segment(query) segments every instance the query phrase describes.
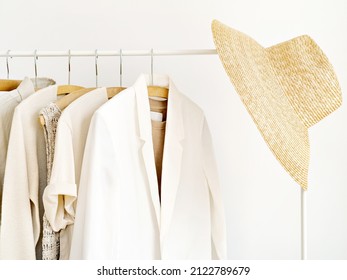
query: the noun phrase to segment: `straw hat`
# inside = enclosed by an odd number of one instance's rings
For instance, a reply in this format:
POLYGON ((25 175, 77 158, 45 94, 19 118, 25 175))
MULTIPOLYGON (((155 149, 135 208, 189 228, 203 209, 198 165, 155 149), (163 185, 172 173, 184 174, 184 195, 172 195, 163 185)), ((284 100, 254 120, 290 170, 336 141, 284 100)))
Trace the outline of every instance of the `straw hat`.
POLYGON ((285 42, 267 48, 263 47, 250 37, 215 20, 212 24, 212 31, 217 51, 225 69, 234 87, 270 149, 285 169, 303 189, 307 189, 307 182, 310 152, 309 145, 308 128, 321 120, 339 107, 342 102, 341 90, 332 66, 318 45, 307 35, 300 36, 285 42))

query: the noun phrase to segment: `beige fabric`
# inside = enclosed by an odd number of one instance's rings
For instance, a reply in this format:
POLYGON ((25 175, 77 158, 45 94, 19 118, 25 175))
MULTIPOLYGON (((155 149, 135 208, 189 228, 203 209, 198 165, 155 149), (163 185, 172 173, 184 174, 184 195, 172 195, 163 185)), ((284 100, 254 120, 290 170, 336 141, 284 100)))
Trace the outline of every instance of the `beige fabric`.
POLYGON ((95 110, 96 110, 108 100, 106 88, 98 88, 83 95, 68 106, 62 113, 58 123, 55 142, 55 150, 50 181, 44 192, 43 199, 45 214, 54 231, 60 233, 60 259, 68 259, 70 251, 73 226, 75 217, 76 200, 77 196, 85 144, 91 118, 95 110))
MULTIPOLYGON (((54 158, 56 131, 59 119, 61 115, 61 109, 54 103, 48 104, 48 106, 41 110, 40 115, 42 115, 45 121, 43 127, 46 145, 47 169, 47 182, 50 181, 52 166, 54 158)), ((42 260, 58 260, 60 252, 60 237, 59 232, 54 232, 47 219, 45 215, 43 215, 44 209, 43 210, 42 199, 40 199, 40 215, 40 219, 42 219, 43 230, 42 231, 42 260)), ((43 196, 43 192, 40 192, 40 198, 43 196)))
MULTIPOLYGON (((35 254, 35 248, 38 242, 41 230, 39 215, 39 189, 46 187, 46 158, 44 138, 43 132, 38 121, 38 116, 41 109, 51 102, 56 100, 57 96, 57 86, 50 86, 39 91, 25 99, 16 107, 13 118, 7 156, 3 191, 2 214, 2 222, 0 236, 0 257, 3 259, 30 259, 41 258, 35 254)), ((38 252, 43 251, 39 247, 38 252)))
POLYGON ((155 112, 163 114, 163 121, 157 121, 153 120, 151 121, 152 125, 152 129, 153 147, 155 160, 157 179, 158 179, 158 183, 159 199, 161 196, 161 185, 162 167, 163 153, 164 149, 165 131, 166 126, 167 104, 167 100, 157 100, 150 98, 150 108, 151 112, 155 112))
MULTIPOLYGON (((17 89, 11 91, 5 92, 0 92, 0 220, 1 218, 1 210, 2 192, 4 175, 8 144, 11 129, 13 114, 16 106, 23 100, 33 93, 34 93, 34 86, 29 78, 25 78, 18 87, 17 89)), ((1 226, 1 219, 0 224, 1 226)))
POLYGON ((342 104, 342 96, 340 87, 332 66, 323 52, 315 42, 308 36, 304 35, 270 47, 265 48, 250 37, 215 20, 212 24, 212 31, 217 51, 227 73, 241 99, 254 121, 268 146, 284 168, 301 187, 306 190, 308 185, 308 175, 310 152, 308 129, 310 127, 337 109, 342 104))

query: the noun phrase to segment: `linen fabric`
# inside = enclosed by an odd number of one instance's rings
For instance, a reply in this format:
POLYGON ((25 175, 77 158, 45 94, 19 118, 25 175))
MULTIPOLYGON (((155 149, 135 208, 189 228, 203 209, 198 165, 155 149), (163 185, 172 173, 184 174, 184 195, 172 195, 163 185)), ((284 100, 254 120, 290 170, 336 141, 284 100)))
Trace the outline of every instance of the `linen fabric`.
POLYGON ((7 155, 3 190, 2 213, 0 237, 0 259, 41 259, 42 247, 37 245, 40 237, 41 228, 39 210, 39 195, 40 189, 44 188, 47 184, 46 175, 46 159, 44 137, 43 132, 38 121, 39 112, 44 107, 51 102, 57 99, 57 86, 51 86, 40 90, 25 99, 16 107, 13 117, 9 142, 7 155))
POLYGON ((61 114, 57 127, 55 143, 54 159, 49 183, 46 188, 43 195, 43 202, 45 210, 45 215, 51 226, 55 232, 60 232, 60 259, 64 260, 69 258, 73 226, 75 218, 76 202, 86 138, 93 113, 103 104, 108 101, 106 88, 98 88, 83 95, 70 104, 61 114))
MULTIPOLYGON (((17 89, 10 91, 4 91, 0 92, 0 207, 1 205, 3 184, 7 152, 12 122, 13 114, 16 106, 23 100, 29 96, 34 92, 34 86, 29 78, 25 78, 20 84, 17 89)), ((1 206, 0 208, 0 226, 1 224, 1 206)))

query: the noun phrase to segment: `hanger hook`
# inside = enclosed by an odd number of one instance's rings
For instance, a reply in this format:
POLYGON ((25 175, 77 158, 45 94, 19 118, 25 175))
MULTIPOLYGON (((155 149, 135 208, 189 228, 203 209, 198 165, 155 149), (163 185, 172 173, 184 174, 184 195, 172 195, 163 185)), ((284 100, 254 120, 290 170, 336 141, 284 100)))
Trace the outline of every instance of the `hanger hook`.
POLYGON ((10 75, 9 62, 9 58, 10 50, 8 50, 7 53, 6 58, 6 62, 7 74, 7 78, 8 80, 10 75))
POLYGON ((68 85, 70 85, 71 68, 71 51, 69 48, 68 53, 68 85))
POLYGON ((95 66, 96 82, 96 87, 98 87, 98 58, 97 49, 95 49, 95 66))
POLYGON ((153 53, 153 47, 151 50, 151 85, 153 85, 153 67, 154 69, 153 56, 154 56, 153 53))
POLYGON ((37 68, 37 60, 38 58, 37 53, 37 49, 35 49, 34 54, 34 62, 35 78, 35 88, 37 88, 37 71, 38 73, 37 68))
POLYGON ((120 49, 120 57, 119 61, 120 63, 119 65, 120 69, 119 67, 120 79, 120 87, 122 87, 122 83, 123 69, 123 56, 122 49, 120 49))

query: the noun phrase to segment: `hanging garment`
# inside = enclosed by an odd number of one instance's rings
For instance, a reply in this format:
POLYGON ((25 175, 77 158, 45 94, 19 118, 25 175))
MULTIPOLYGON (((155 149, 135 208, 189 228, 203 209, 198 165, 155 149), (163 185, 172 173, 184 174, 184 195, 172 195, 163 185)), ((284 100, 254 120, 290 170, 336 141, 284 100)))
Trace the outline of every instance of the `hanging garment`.
POLYGON ((25 99, 16 107, 13 118, 7 156, 3 190, 2 213, 2 221, 0 235, 0 258, 5 259, 41 259, 41 255, 42 251, 41 246, 37 246, 40 235, 39 202, 39 195, 40 189, 46 187, 46 159, 44 139, 44 135, 38 121, 38 116, 41 109, 51 102, 57 99, 57 86, 51 86, 38 91, 25 99))
MULTIPOLYGON (((56 132, 58 121, 61 115, 61 109, 54 103, 48 104, 48 106, 41 110, 40 114, 44 119, 44 123, 43 128, 46 146, 47 170, 47 182, 51 181, 50 180, 52 167, 54 155, 56 132)), ((58 260, 60 251, 60 239, 59 232, 55 232, 50 225, 46 217, 43 213, 44 209, 43 210, 42 199, 40 201, 40 219, 42 218, 43 229, 42 230, 42 260, 58 260)), ((42 198, 43 194, 44 193, 40 193, 38 197, 42 198)))
POLYGON ((51 175, 49 183, 44 192, 43 199, 45 214, 51 226, 55 232, 60 232, 60 259, 68 259, 70 251, 73 226, 75 215, 76 199, 85 144, 90 123, 93 113, 103 104, 108 101, 108 97, 106 88, 100 88, 89 92, 80 97, 69 105, 62 113, 59 120, 56 134, 54 158, 51 175))
POLYGON ((226 258, 226 233, 224 211, 212 146, 210 133, 203 112, 199 107, 178 91, 168 77, 154 76, 154 84, 158 86, 169 87, 169 94, 161 182, 161 205, 159 201, 158 185, 152 139, 152 132, 150 110, 147 88, 149 79, 141 75, 134 86, 123 91, 96 111, 90 125, 83 161, 70 259, 209 259, 213 258, 222 259, 226 258))
MULTIPOLYGON (((1 92, 0 97, 0 208, 1 208, 2 194, 3 183, 5 168, 8 144, 10 134, 13 115, 16 106, 23 100, 34 92, 34 86, 29 78, 25 78, 20 84, 17 89, 11 91, 1 92)), ((1 216, 1 209, 0 210, 0 218, 1 216)), ((1 226, 1 219, 0 224, 1 226)))

